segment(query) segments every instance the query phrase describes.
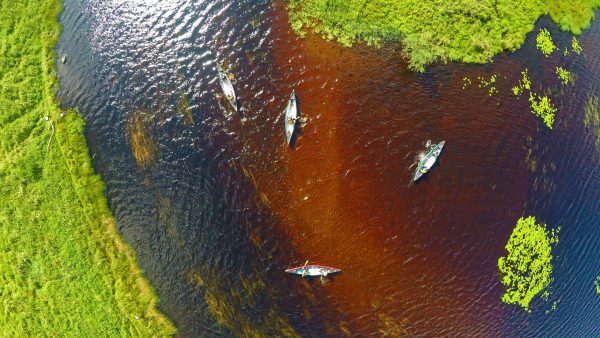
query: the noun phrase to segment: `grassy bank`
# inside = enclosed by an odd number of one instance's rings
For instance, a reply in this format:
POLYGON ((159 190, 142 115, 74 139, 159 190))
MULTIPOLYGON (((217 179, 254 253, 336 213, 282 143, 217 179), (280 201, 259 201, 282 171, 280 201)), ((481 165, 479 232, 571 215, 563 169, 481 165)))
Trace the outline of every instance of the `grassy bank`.
POLYGON ((398 1, 394 0, 289 0, 288 7, 292 28, 301 35, 309 28, 328 39, 334 39, 345 45, 350 45, 358 39, 374 44, 383 39, 393 40, 402 42, 405 54, 409 60, 411 68, 421 70, 428 64, 438 61, 454 60, 468 62, 483 63, 504 50, 514 50, 520 47, 524 41, 525 35, 533 29, 535 21, 541 16, 548 14, 564 30, 578 34, 589 25, 594 16, 593 9, 600 7, 600 0, 509 1, 501 0, 424 1, 418 0, 398 1))
POLYGON ((166 336, 174 332, 172 324, 155 309, 157 297, 142 275, 130 248, 121 240, 105 199, 103 183, 93 172, 87 147, 83 134, 84 122, 77 113, 69 112, 63 117, 53 101, 55 89, 53 48, 59 35, 58 15, 60 8, 59 0, 17 0, 0 2, 0 199, 0 305, 0 336, 78 336, 82 337, 111 336, 166 336))

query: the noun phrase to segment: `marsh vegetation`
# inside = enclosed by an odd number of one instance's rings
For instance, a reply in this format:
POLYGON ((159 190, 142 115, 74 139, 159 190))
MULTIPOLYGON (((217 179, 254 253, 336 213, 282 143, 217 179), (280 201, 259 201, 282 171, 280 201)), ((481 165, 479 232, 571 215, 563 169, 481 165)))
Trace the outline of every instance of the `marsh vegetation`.
MULTIPOLYGON (((426 65, 439 61, 458 61, 480 63, 488 62, 493 56, 505 50, 514 51, 523 44, 526 34, 533 30, 535 21, 541 16, 549 14, 562 30, 578 34, 588 26, 594 15, 593 9, 600 7, 600 0, 587 0, 577 1, 559 0, 551 2, 539 1, 474 0, 448 1, 408 1, 400 2, 392 0, 289 0, 288 5, 291 28, 302 36, 308 31, 313 31, 329 40, 335 40, 348 47, 357 41, 363 41, 369 44, 378 44, 383 40, 397 41, 402 43, 404 52, 412 69, 422 71, 426 65)), ((549 51, 550 45, 544 32, 543 49, 549 51)))

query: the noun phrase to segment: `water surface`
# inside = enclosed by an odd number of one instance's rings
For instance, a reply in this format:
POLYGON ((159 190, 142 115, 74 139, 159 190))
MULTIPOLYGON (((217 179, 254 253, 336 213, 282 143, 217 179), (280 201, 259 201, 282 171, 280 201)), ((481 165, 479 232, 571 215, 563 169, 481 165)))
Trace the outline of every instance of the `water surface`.
MULTIPOLYGON (((311 35, 302 40, 290 31, 283 2, 262 1, 125 1, 67 0, 61 19, 64 31, 57 50, 68 55, 68 62, 59 65, 62 104, 79 107, 88 124, 86 133, 96 168, 106 182, 109 202, 125 239, 133 246, 143 269, 160 295, 160 308, 176 323, 180 336, 253 335, 279 336, 294 331, 303 336, 379 336, 383 335, 446 336, 600 336, 600 299, 594 293, 593 281, 600 272, 600 170, 592 133, 583 127, 583 107, 590 93, 600 94, 595 84, 600 76, 598 22, 580 37, 585 56, 555 54, 546 60, 535 48, 535 36, 531 33, 521 51, 500 55, 489 65, 437 64, 422 74, 408 72, 397 44, 387 44, 378 49, 360 45, 348 49, 311 35), (532 214, 552 227, 561 226, 560 241, 555 251, 555 270, 549 302, 534 301, 532 314, 502 303, 497 261, 518 217, 532 214), (125 130, 132 113, 143 110, 152 117, 150 132, 159 147, 157 164, 141 168, 135 164, 125 130), (527 97, 516 98, 511 91, 527 67, 536 92, 548 92, 559 108, 554 130, 549 130, 529 112, 527 97), (298 93, 301 114, 308 119, 291 150, 286 146, 281 114, 292 88, 298 93), (307 261, 341 267, 345 273, 323 282, 302 280, 281 273, 286 267, 307 261), (417 184, 410 183, 414 166, 427 140, 447 142, 437 167, 417 184), (220 62, 231 68, 242 109, 240 115, 229 111, 221 98, 215 67, 220 62), (558 64, 576 73, 576 84, 563 89, 553 72, 558 64), (475 79, 498 74, 498 94, 490 96, 475 79), (177 110, 184 96, 189 101, 193 119, 177 110), (463 77, 471 77, 473 84, 463 89, 463 77)), ((561 32, 545 17, 535 27, 549 27, 559 47, 570 45, 570 35, 561 32)))

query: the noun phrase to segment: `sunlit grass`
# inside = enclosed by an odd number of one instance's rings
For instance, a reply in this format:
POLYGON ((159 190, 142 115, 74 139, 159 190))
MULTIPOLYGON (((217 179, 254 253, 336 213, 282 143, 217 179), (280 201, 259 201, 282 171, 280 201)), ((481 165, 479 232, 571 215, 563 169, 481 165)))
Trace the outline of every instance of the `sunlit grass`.
POLYGON ((154 308, 158 299, 143 276, 131 250, 120 238, 105 199, 103 184, 92 168, 88 149, 83 135, 84 121, 76 112, 67 112, 64 118, 54 102, 56 81, 52 75, 55 71, 53 50, 59 34, 58 16, 61 2, 53 0, 18 0, 1 2, 0 9, 0 177, 0 281, 2 288, 0 295, 0 337, 32 337, 69 336, 78 337, 167 336, 175 332, 172 324, 154 308))

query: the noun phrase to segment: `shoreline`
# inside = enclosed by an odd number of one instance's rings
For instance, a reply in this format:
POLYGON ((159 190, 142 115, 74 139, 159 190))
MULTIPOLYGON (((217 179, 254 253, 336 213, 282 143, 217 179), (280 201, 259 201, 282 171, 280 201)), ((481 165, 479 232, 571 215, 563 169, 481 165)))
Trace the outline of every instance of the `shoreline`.
POLYGON ((104 332, 109 335, 171 336, 176 330, 172 323, 156 308, 158 297, 136 261, 133 251, 120 235, 104 194, 105 186, 92 167, 90 154, 83 134, 84 120, 76 111, 61 112, 56 103, 54 94, 57 84, 55 47, 61 31, 58 16, 63 7, 60 0, 17 3, 9 13, 3 11, 0 16, 12 29, 0 38, 13 47, 4 54, 2 68, 5 84, 1 92, 5 112, 0 121, 2 127, 0 157, 2 190, 0 196, 7 203, 0 212, 3 238, 0 242, 5 264, 0 269, 0 276, 9 291, 5 296, 10 306, 3 308, 9 314, 3 321, 2 330, 6 335, 19 334, 27 336, 76 332, 83 335, 104 332), (23 76, 20 68, 29 70, 23 76))

